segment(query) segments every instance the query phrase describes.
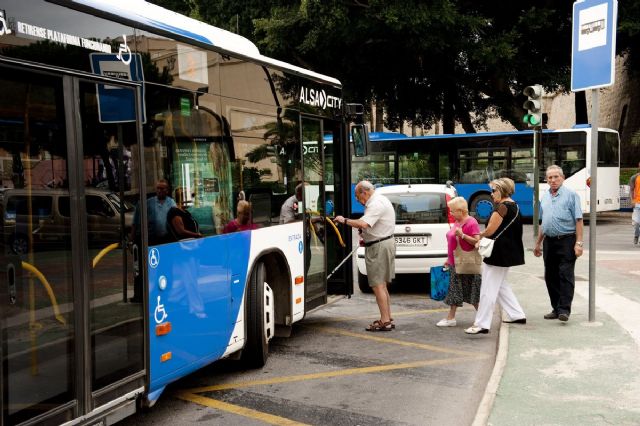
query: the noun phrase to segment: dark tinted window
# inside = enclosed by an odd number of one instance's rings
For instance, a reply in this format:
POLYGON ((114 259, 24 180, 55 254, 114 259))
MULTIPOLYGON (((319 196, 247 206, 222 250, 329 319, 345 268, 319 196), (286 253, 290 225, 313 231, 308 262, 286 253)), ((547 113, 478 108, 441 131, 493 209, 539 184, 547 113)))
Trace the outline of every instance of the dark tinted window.
POLYGON ((619 167, 619 147, 618 134, 609 132, 598 132, 598 167, 619 167))
POLYGON ((586 132, 568 132, 566 133, 557 133, 543 134, 542 139, 542 159, 540 173, 540 178, 543 183, 545 181, 546 171, 547 167, 554 164, 560 166, 563 170, 566 179, 586 167, 586 132))
POLYGON ((396 214, 396 224, 402 224, 441 223, 447 223, 447 213, 446 198, 444 194, 436 193, 412 193, 410 194, 384 194, 391 202, 394 207, 396 214))

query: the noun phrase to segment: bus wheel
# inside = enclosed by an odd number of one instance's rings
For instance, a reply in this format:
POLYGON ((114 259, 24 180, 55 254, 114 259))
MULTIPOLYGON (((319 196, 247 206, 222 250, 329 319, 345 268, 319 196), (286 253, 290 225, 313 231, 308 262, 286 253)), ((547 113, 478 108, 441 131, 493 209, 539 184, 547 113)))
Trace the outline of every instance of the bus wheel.
POLYGON ((274 317, 274 299, 272 290, 265 281, 265 268, 264 263, 259 262, 254 269, 250 278, 245 301, 246 344, 242 352, 241 360, 247 367, 254 368, 259 368, 265 365, 269 355, 268 348, 269 341, 274 335, 275 330, 274 317))
POLYGON ((478 222, 483 224, 487 222, 493 210, 493 202, 491 196, 487 194, 481 194, 476 196, 471 203, 470 209, 470 213, 475 217, 478 222))
POLYGON ((372 289, 369 285, 367 276, 358 272, 358 285, 362 293, 372 293, 372 289))

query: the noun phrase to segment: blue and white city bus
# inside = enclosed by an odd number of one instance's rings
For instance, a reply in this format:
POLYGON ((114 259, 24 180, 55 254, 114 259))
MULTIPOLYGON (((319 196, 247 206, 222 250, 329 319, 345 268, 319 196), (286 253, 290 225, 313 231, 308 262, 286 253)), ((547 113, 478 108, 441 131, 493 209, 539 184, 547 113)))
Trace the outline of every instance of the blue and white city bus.
POLYGON ((350 160, 341 84, 338 80, 265 57, 246 39, 142 1, 117 0, 1 0, 0 5, 0 209, 2 240, 0 267, 0 424, 108 424, 155 402, 168 384, 220 358, 235 357, 255 368, 266 363, 270 338, 284 335, 312 309, 327 303, 328 294, 352 294, 352 270, 349 263, 328 279, 327 275, 350 251, 350 232, 342 237, 325 212, 328 195, 334 212, 350 210, 350 160), (169 202, 155 186, 169 186, 169 195, 182 194, 179 213, 186 224, 189 211, 203 237, 183 239, 165 232, 169 202), (248 201, 251 214, 231 226, 239 201, 248 201), (313 188, 313 209, 306 202, 305 188, 313 188))
MULTIPOLYGON (((412 137, 396 134, 370 138, 369 153, 364 157, 353 157, 352 168, 352 184, 366 178, 376 184, 439 183, 453 182, 458 193, 469 202, 470 212, 483 222, 487 220, 493 208, 488 182, 498 177, 510 177, 515 181, 516 191, 513 197, 520 204, 523 217, 533 217, 533 180, 534 164, 532 131, 512 131, 463 134, 452 134, 412 137)), ((541 141, 540 178, 540 192, 548 189, 545 180, 546 166, 557 164, 563 168, 566 180, 564 184, 577 192, 580 196, 584 213, 589 212, 589 168, 591 148, 590 126, 577 126, 573 129, 557 130, 543 130, 541 141)), ((618 132, 608 129, 600 129, 598 139, 598 198, 597 211, 619 210, 620 143, 618 132)), ((362 213, 362 205, 352 202, 353 214, 362 213)))

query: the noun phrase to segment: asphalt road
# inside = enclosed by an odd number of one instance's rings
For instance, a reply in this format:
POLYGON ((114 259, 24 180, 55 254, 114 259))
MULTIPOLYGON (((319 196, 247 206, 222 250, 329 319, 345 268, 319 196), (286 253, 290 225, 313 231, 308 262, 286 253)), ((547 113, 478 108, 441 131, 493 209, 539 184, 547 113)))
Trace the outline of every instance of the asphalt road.
MULTIPOLYGON (((270 360, 264 368, 257 370, 244 370, 234 361, 221 361, 173 384, 150 411, 137 414, 123 421, 123 425, 189 424, 226 425, 299 424, 330 425, 468 425, 472 423, 494 363, 499 327, 497 314, 490 335, 469 336, 462 330, 473 322, 474 310, 469 306, 458 311, 458 327, 441 329, 434 324, 445 315, 446 305, 428 299, 426 276, 415 276, 396 284, 392 290, 392 307, 397 329, 391 332, 371 333, 364 331, 366 324, 378 317, 374 297, 358 292, 350 299, 343 299, 317 310, 295 326, 291 337, 272 339, 270 360)), ((632 234, 629 218, 624 215, 602 216, 598 222, 598 249, 607 252, 630 249, 632 234)), ((527 224, 524 232, 525 248, 533 248, 533 228, 527 224)))

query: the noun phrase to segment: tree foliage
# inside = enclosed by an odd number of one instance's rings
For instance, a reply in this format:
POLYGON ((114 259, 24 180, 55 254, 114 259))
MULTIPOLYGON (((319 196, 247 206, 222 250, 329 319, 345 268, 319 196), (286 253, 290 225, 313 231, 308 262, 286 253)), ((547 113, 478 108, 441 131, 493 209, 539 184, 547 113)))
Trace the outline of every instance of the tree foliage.
MULTIPOLYGON (((226 0, 215 2, 200 0, 155 0, 158 4, 201 19, 220 27, 238 32, 255 42, 264 54, 339 78, 344 86, 347 100, 366 103, 372 100, 385 106, 387 127, 397 129, 404 120, 429 128, 442 119, 445 132, 453 132, 455 121, 460 122, 468 133, 483 128, 487 118, 496 115, 522 129, 522 88, 539 82, 549 91, 568 91, 570 72, 572 2, 545 0, 498 1, 488 2, 465 0, 304 0, 296 1, 278 0, 233 2, 226 0)), ((619 50, 630 52, 628 66, 637 69, 633 49, 640 44, 640 0, 631 0, 620 3, 619 50)))

